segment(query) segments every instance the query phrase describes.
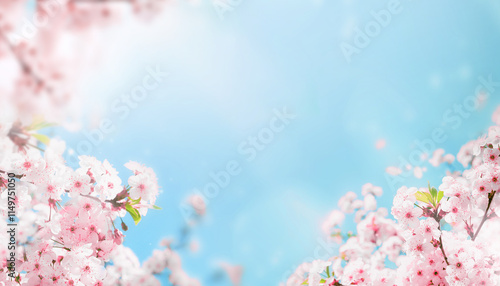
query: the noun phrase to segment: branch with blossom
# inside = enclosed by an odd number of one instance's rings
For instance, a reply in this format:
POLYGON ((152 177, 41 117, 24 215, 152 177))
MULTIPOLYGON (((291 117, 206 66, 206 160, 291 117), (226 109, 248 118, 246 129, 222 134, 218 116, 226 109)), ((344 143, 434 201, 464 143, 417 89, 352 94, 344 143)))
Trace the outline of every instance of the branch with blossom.
POLYGON ((65 147, 65 142, 51 139, 39 133, 40 129, 51 125, 39 120, 28 126, 24 126, 19 122, 8 124, 3 123, 0 128, 0 206, 0 214, 6 218, 9 211, 15 211, 18 222, 18 231, 14 249, 16 270, 11 272, 6 258, 13 250, 7 250, 8 240, 7 224, 0 224, 0 252, 2 256, 0 267, 0 283, 22 285, 135 285, 141 281, 150 285, 161 285, 155 275, 169 268, 171 285, 200 285, 197 280, 189 277, 181 268, 180 258, 169 246, 163 251, 155 251, 152 258, 141 267, 135 267, 138 263, 128 263, 124 256, 136 256, 123 246, 124 234, 114 224, 118 218, 121 222, 122 230, 126 231, 129 227, 121 220, 128 212, 136 224, 147 214, 149 209, 160 209, 155 204, 159 189, 156 175, 152 169, 135 162, 130 162, 124 165, 132 172, 125 185, 115 169, 107 160, 101 161, 89 156, 80 156, 79 168, 73 169, 66 165, 62 157, 65 147), (7 204, 8 187, 15 180, 15 199, 7 204), (40 147, 45 144, 45 151, 40 147))
MULTIPOLYGON (((341 244, 338 255, 326 260, 317 260, 301 264, 286 282, 286 286, 305 285, 317 286, 348 285, 400 286, 413 285, 500 285, 500 244, 495 243, 500 233, 500 196, 496 194, 500 189, 500 126, 491 126, 487 135, 467 143, 462 147, 457 155, 457 159, 466 169, 461 172, 456 171, 444 177, 440 186, 436 188, 429 184, 426 188, 401 187, 394 198, 391 213, 394 219, 388 217, 388 211, 384 208, 377 208, 375 197, 382 195, 382 189, 366 183, 362 188, 363 200, 357 199, 355 192, 349 192, 339 200, 339 210, 334 210, 323 225, 323 229, 331 240, 341 244), (355 212, 356 236, 343 236, 340 227, 346 215, 355 212)), ((445 158, 444 151, 440 150, 432 159, 437 164, 449 160, 445 158)), ((493 116, 494 121, 499 118, 500 107, 493 116)))
POLYGON ((34 1, 22 0, 18 1, 0 0, 0 63, 5 66, 3 77, 8 79, 0 84, 0 103, 6 107, 0 119, 13 121, 19 119, 25 124, 30 122, 33 115, 42 115, 51 122, 56 122, 70 126, 68 119, 78 122, 78 112, 77 81, 85 64, 81 60, 86 54, 93 53, 91 46, 93 33, 120 22, 121 17, 130 14, 144 20, 150 20, 172 2, 168 0, 112 0, 38 0, 34 1))

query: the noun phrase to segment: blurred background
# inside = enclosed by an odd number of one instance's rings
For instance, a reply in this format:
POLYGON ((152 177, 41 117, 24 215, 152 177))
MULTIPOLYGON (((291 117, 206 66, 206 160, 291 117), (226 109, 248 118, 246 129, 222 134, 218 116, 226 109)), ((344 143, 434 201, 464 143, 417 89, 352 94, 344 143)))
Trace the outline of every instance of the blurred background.
MULTIPOLYGON (((218 184, 218 193, 207 200, 207 214, 190 233, 188 243, 197 251, 181 250, 185 271, 206 285, 232 285, 228 278, 216 272, 221 261, 245 267, 241 285, 279 285, 306 257, 312 257, 322 238, 321 223, 346 191, 360 192, 362 185, 369 182, 384 188, 384 194, 378 203, 389 208, 396 190, 400 185, 424 187, 428 184, 439 186, 445 167, 429 168, 420 179, 410 176, 391 185, 384 170, 389 166, 399 166, 402 158, 407 160, 419 141, 429 139, 436 128, 442 129, 447 139, 434 145, 456 155, 462 144, 481 135, 491 124, 491 114, 500 102, 500 58, 498 54, 500 39, 500 4, 492 1, 468 3, 407 1, 232 1, 219 0, 168 5, 155 17, 142 22, 122 17, 120 24, 94 34, 87 47, 94 59, 86 64, 88 71, 82 74, 78 91, 83 99, 79 109, 87 120, 77 132, 57 130, 56 135, 66 140, 75 153, 93 155, 102 160, 107 159, 121 172, 126 172, 123 163, 133 159, 155 169, 163 191, 156 203, 162 211, 150 211, 137 227, 128 217, 125 245, 131 247, 143 262, 163 237, 178 237, 185 222, 183 203, 189 195, 218 184), (239 171, 221 184, 215 178, 228 171, 228 164, 239 171), (456 106, 467 104, 471 97, 478 99, 473 109, 460 113, 456 106), (375 148, 378 140, 386 141, 385 148, 375 148), (106 132, 99 129, 104 119, 106 132)), ((461 168, 456 161, 451 168, 461 168)), ((167 284, 167 275, 160 278, 167 284)))

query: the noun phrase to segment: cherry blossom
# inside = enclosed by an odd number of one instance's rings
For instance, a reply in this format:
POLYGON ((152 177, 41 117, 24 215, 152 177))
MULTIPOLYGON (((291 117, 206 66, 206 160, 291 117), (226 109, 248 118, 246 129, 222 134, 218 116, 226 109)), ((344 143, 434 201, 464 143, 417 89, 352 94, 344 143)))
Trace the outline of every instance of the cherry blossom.
MULTIPOLYGON (((500 189, 500 127, 494 126, 488 129, 488 133, 463 145, 456 156, 457 160, 464 166, 464 170, 447 170, 441 182, 436 182, 439 187, 432 187, 429 182, 428 187, 400 187, 394 197, 391 211, 392 217, 387 217, 387 210, 377 206, 375 199, 382 194, 382 190, 370 184, 362 185, 361 191, 365 201, 358 200, 356 192, 349 192, 339 199, 338 206, 340 210, 333 210, 322 225, 323 231, 339 245, 339 253, 326 261, 320 260, 301 264, 286 282, 286 286, 299 285, 328 286, 333 285, 388 285, 392 286, 421 285, 467 286, 472 285, 500 285, 500 244, 496 243, 500 234, 500 196, 496 194, 500 189), (356 233, 342 231, 341 225, 352 211, 356 213, 352 218, 356 225, 356 233)), ((446 161, 450 167, 456 157, 451 154, 445 154, 444 149, 437 149, 429 161, 431 165, 438 166, 446 161)), ((402 173, 401 168, 389 167, 386 171, 396 176, 402 173)), ((495 110, 494 122, 498 124, 498 113, 500 109, 495 110)), ((409 166, 408 170, 418 168, 409 166)))
MULTIPOLYGON (((124 250, 123 242, 125 237, 122 231, 115 227, 117 219, 120 223, 124 232, 129 228, 122 220, 123 216, 130 215, 136 224, 146 215, 148 209, 159 209, 154 204, 160 192, 156 175, 152 169, 136 162, 130 162, 125 165, 133 173, 128 179, 129 184, 124 185, 116 169, 106 160, 102 161, 90 156, 79 156, 79 166, 75 169, 67 166, 63 159, 65 144, 59 140, 52 141, 46 147, 39 143, 35 148, 24 143, 32 140, 33 135, 25 131, 29 127, 18 125, 7 125, 28 136, 27 141, 20 142, 8 135, 11 132, 4 132, 0 140, 6 146, 10 146, 10 150, 0 149, 0 195, 3 199, 0 205, 0 213, 6 217, 9 210, 7 204, 8 183, 16 182, 16 193, 14 203, 19 224, 15 251, 17 268, 14 277, 10 277, 6 262, 7 253, 2 246, 3 261, 1 268, 0 283, 25 285, 161 285, 154 275, 169 269, 170 274, 169 279, 173 285, 201 285, 196 279, 192 278, 183 270, 180 257, 168 244, 164 250, 155 250, 152 257, 144 263, 143 267, 138 266, 133 253, 124 250), (121 257, 123 252, 127 253, 128 259, 121 257)), ((9 238, 5 224, 1 225, 0 243, 6 245, 9 238)))
POLYGON ((378 140, 377 140, 375 144, 375 148, 379 150, 384 148, 386 145, 386 140, 384 139, 380 139, 378 140))
POLYGON ((396 176, 400 175, 403 171, 399 168, 394 166, 390 166, 386 168, 386 173, 390 174, 388 175, 396 176))
POLYGON ((443 163, 446 163, 451 164, 454 162, 455 158, 452 154, 445 154, 445 150, 441 148, 439 148, 434 151, 431 159, 429 159, 429 162, 432 166, 437 167, 443 163))

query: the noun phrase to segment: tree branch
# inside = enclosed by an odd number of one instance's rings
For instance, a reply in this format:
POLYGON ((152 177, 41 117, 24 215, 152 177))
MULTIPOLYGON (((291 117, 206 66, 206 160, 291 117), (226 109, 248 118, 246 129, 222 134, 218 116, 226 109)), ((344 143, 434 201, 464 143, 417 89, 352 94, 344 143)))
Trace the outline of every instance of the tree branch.
MULTIPOLYGON (((440 234, 439 241, 439 245, 445 260, 446 264, 449 265, 449 263, 443 246, 442 238, 442 234, 440 234)), ((439 224, 438 228, 441 232, 441 228, 439 224)))
POLYGON ((2 29, 0 29, 0 39, 2 39, 16 59, 20 66, 23 72, 27 74, 33 78, 38 85, 42 86, 44 85, 44 81, 37 75, 36 75, 31 67, 17 52, 14 46, 9 40, 2 29))
POLYGON ((472 241, 474 241, 477 237, 478 235, 480 230, 481 230, 483 225, 487 219, 488 215, 488 212, 490 208, 491 204, 496 193, 496 191, 492 191, 494 192, 490 193, 489 198, 488 204, 482 220, 477 230, 474 235, 473 234, 472 241))

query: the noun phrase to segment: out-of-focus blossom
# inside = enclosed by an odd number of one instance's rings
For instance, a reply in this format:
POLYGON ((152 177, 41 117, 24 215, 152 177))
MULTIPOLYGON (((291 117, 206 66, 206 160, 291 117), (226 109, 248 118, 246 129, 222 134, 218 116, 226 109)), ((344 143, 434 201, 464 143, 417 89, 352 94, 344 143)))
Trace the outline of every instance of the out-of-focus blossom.
POLYGON ((390 166, 386 168, 386 173, 388 173, 388 174, 393 176, 397 176, 401 174, 402 174, 403 171, 399 168, 394 166, 390 166))
POLYGON ((380 139, 376 141, 375 146, 376 149, 379 150, 383 149, 386 145, 386 140, 384 139, 380 139))

